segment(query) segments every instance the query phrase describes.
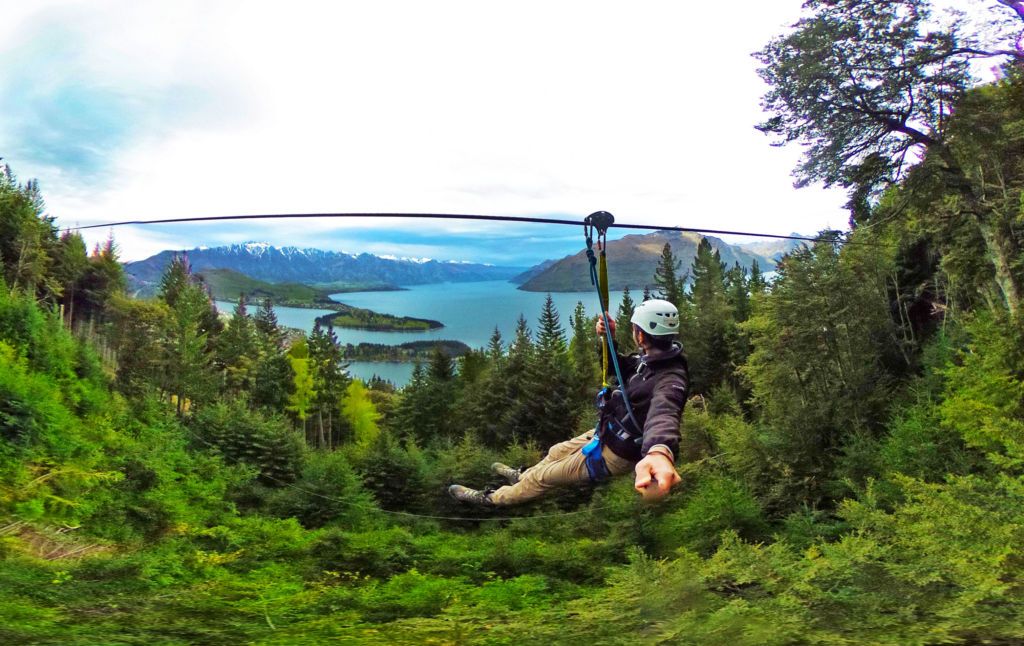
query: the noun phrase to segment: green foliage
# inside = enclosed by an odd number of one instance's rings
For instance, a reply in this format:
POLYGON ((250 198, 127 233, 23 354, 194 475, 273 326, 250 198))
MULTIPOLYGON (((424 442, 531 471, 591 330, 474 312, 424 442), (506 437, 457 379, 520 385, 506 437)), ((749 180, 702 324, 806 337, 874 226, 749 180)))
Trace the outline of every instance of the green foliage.
POLYGON ((678 273, 681 264, 675 257, 670 244, 666 242, 662 250, 654 275, 654 283, 657 287, 659 292, 658 297, 674 304, 678 307, 682 306, 685 280, 680 280, 678 273))
POLYGON ((371 498, 364 490, 360 478, 343 455, 338 452, 315 452, 308 457, 298 480, 293 484, 284 487, 275 494, 270 502, 270 509, 279 516, 295 517, 306 527, 317 528, 333 522, 343 523, 348 527, 358 527, 374 510, 371 498))
POLYGON ((268 485, 275 486, 294 481, 298 474, 302 453, 301 440, 281 417, 266 417, 261 413, 250 410, 239 400, 230 400, 202 407, 187 424, 193 432, 197 448, 216 450, 230 464, 241 463, 256 468, 260 478, 268 485))
POLYGON ((411 442, 403 444, 390 433, 383 433, 365 447, 355 449, 356 464, 366 488, 373 493, 377 502, 382 508, 392 510, 407 510, 430 509, 428 502, 435 492, 428 486, 429 476, 425 455, 411 442))
POLYGON ((298 418, 304 433, 306 429, 306 421, 308 417, 317 393, 309 357, 307 341, 303 338, 293 343, 288 353, 288 359, 290 363, 293 380, 291 392, 286 409, 298 418))
POLYGON ((839 254, 831 244, 819 243, 812 249, 797 250, 782 263, 770 296, 764 299, 758 311, 744 326, 755 349, 741 372, 749 380, 753 402, 767 431, 764 438, 769 464, 778 471, 771 477, 779 484, 780 503, 818 505, 827 495, 835 453, 856 433, 876 434, 886 414, 892 376, 885 369, 886 358, 892 355, 896 337, 885 294, 878 287, 884 283, 885 258, 839 254))
POLYGON ((659 554, 669 554, 681 547, 700 553, 708 553, 718 546, 720 534, 731 529, 749 541, 765 537, 766 524, 759 504, 748 490, 731 478, 714 475, 702 477, 686 497, 685 503, 677 510, 670 511, 659 518, 656 533, 659 554))

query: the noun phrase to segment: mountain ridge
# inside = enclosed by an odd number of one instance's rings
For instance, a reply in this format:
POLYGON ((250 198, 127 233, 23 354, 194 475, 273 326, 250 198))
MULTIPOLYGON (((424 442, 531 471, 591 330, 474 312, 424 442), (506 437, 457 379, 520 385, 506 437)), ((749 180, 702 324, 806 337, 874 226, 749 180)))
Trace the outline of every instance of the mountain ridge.
MULTIPOLYGON (((685 274, 691 266, 701 239, 706 237, 728 268, 737 263, 749 270, 755 260, 762 271, 773 270, 780 257, 800 244, 796 241, 786 241, 781 244, 752 243, 733 245, 718 238, 689 232, 657 231, 647 234, 632 234, 608 242, 609 272, 609 288, 615 290, 628 288, 635 290, 654 287, 654 272, 665 243, 669 243, 676 258, 680 263, 680 272, 685 274), (763 254, 757 251, 762 248, 771 254, 763 254)), ((539 271, 535 271, 540 265, 521 275, 522 283, 519 288, 528 291, 573 292, 591 290, 588 262, 585 250, 554 261, 546 261, 547 266, 539 271)))
POLYGON ((279 247, 263 242, 249 242, 215 247, 197 247, 190 250, 165 250, 143 260, 126 263, 125 270, 133 290, 140 293, 153 292, 167 266, 175 256, 187 256, 193 271, 198 273, 215 269, 229 269, 258 280, 277 283, 286 282, 310 285, 338 283, 360 283, 397 286, 450 282, 468 282, 509 279, 524 271, 527 267, 506 267, 460 261, 441 261, 428 258, 401 258, 363 253, 357 254, 291 246, 279 247))

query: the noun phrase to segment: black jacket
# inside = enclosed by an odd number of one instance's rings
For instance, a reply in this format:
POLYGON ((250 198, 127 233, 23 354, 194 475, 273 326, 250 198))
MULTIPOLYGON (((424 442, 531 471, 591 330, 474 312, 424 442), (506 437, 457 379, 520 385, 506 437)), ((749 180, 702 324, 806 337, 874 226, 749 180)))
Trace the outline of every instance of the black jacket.
MULTIPOLYGON (((602 410, 600 423, 602 440, 616 455, 637 462, 655 445, 666 445, 677 457, 679 444, 681 416, 687 398, 689 378, 687 361, 681 345, 675 342, 669 351, 653 351, 644 356, 637 354, 627 356, 617 355, 625 386, 635 418, 642 428, 638 430, 630 423, 620 389, 616 388, 607 400, 602 410), (623 433, 614 432, 615 428, 624 429, 634 437, 625 438, 623 433), (609 431, 609 421, 613 425, 609 431)), ((614 375, 614 368, 609 364, 610 375, 614 375)))

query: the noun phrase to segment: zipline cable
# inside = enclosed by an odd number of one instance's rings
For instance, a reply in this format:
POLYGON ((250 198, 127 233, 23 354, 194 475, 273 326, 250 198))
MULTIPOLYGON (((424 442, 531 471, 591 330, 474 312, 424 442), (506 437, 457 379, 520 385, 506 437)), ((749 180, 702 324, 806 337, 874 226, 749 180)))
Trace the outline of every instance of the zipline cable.
MULTIPOLYGON (((343 218, 387 218, 410 219, 462 220, 565 225, 579 227, 581 221, 556 218, 469 214, 433 213, 304 213, 248 214, 170 218, 147 220, 129 220, 98 224, 63 227, 67 230, 83 230, 136 225, 144 225, 225 221, 242 221, 284 219, 343 218)), ((742 231, 641 224, 614 223, 612 227, 623 229, 669 231, 719 235, 729 235, 810 242, 839 242, 839 237, 813 237, 742 231)), ((857 244, 869 246, 892 246, 883 244, 860 241, 841 240, 846 244, 857 244)))

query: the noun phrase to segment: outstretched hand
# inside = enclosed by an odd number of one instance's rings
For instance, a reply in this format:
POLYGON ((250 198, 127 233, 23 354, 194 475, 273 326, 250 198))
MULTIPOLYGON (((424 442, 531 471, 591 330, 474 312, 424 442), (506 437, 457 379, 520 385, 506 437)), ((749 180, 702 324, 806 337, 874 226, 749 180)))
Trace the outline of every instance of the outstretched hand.
MULTIPOLYGON (((605 317, 602 316, 597 319, 596 332, 599 337, 603 337, 605 334, 605 317)), ((611 332, 614 337, 616 330, 616 323, 609 313, 605 312, 608 318, 611 332)))
POLYGON ((658 501, 667 495, 673 486, 679 483, 681 479, 673 463, 665 454, 658 452, 651 452, 635 466, 636 477, 635 488, 643 497, 645 501, 650 502, 658 501))

